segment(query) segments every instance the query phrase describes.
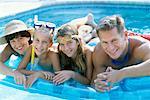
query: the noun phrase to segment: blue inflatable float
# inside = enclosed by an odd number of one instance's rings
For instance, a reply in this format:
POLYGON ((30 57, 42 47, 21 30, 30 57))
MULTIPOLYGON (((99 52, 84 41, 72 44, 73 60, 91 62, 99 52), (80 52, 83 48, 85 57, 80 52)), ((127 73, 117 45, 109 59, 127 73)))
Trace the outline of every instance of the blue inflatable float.
MULTIPOLYGON (((147 99, 148 100, 150 97, 149 92, 150 94, 150 77, 141 77, 135 78, 125 79, 115 85, 111 90, 111 91, 103 93, 99 92, 96 92, 93 88, 89 86, 83 85, 73 80, 70 80, 63 84, 57 86, 50 82, 42 79, 37 80, 35 84, 30 88, 26 89, 21 85, 19 85, 15 84, 14 79, 11 77, 9 77, 7 76, 0 81, 0 85, 1 84, 18 89, 29 92, 43 94, 61 98, 66 99, 72 99, 70 100, 79 99, 84 99, 105 100, 143 100, 147 99)), ((14 56, 12 56, 5 64, 9 65, 10 67, 15 68, 21 60, 21 58, 14 56)))

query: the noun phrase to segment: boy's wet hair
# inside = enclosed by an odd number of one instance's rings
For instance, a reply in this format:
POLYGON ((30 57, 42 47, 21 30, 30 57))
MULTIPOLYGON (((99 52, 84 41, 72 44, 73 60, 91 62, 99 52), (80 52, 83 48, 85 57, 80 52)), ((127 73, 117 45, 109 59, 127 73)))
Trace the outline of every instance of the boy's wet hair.
POLYGON ((11 43, 9 42, 15 38, 22 37, 29 37, 31 39, 28 41, 30 45, 32 42, 31 38, 31 34, 27 31, 19 31, 21 32, 17 32, 13 34, 11 34, 5 37, 6 40, 9 45, 11 43))
POLYGON ((113 16, 109 16, 102 18, 98 24, 96 30, 98 34, 100 30, 101 31, 108 31, 114 28, 115 26, 117 28, 118 32, 119 33, 123 33, 121 32, 125 29, 124 20, 121 16, 117 15, 111 15, 113 16))

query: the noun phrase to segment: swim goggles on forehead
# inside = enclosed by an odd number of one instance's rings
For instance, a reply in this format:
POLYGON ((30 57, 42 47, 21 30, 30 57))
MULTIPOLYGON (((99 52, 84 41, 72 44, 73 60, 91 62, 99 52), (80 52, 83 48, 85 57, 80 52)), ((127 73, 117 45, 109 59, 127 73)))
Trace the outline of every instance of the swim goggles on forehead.
POLYGON ((68 41, 72 41, 72 39, 78 39, 78 35, 66 35, 64 36, 58 36, 57 38, 57 42, 63 44, 67 43, 68 41))
POLYGON ((34 28, 38 28, 43 26, 49 29, 50 31, 52 29, 54 32, 56 25, 53 23, 41 21, 38 21, 34 23, 34 28))
POLYGON ((64 44, 68 41, 71 41, 72 39, 71 35, 68 35, 64 36, 58 36, 57 38, 57 42, 60 43, 64 44))

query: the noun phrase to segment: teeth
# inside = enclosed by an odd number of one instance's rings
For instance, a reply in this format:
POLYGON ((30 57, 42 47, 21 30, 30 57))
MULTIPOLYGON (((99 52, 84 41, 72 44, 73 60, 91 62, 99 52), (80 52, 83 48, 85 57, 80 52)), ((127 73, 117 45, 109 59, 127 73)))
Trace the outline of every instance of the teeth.
POLYGON ((18 50, 21 50, 22 48, 23 47, 19 47, 18 50))
POLYGON ((112 53, 114 54, 118 51, 116 50, 112 53))
POLYGON ((115 54, 117 50, 113 51, 114 52, 110 51, 109 53, 111 54, 115 54))

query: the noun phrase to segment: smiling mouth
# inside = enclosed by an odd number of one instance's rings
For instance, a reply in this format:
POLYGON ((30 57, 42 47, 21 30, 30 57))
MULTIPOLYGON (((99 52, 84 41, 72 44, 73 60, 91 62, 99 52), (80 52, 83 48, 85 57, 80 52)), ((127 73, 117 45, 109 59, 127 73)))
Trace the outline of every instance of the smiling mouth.
POLYGON ((23 47, 18 47, 20 48, 16 48, 21 51, 22 49, 23 51, 23 47))
POLYGON ((73 50, 69 50, 68 54, 70 54, 72 51, 73 50))
POLYGON ((112 55, 115 55, 117 53, 118 49, 117 49, 113 52, 108 52, 112 55))

